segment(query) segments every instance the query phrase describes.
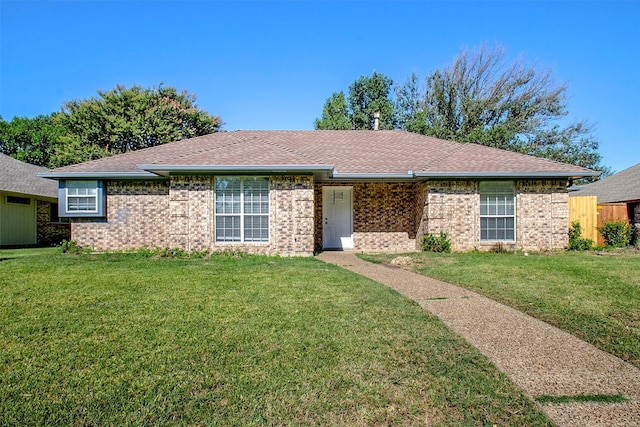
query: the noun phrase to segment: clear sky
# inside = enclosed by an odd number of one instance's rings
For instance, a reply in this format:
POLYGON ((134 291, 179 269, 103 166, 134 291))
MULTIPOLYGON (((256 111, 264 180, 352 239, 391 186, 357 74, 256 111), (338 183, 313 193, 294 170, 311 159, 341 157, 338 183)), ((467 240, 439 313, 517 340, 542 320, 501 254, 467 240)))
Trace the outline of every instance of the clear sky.
POLYGON ((401 85, 412 71, 424 76, 451 62, 461 49, 498 43, 506 48, 511 58, 523 57, 551 70, 558 81, 569 83, 569 121, 587 120, 595 124, 604 164, 619 171, 640 161, 640 1, 559 2, 367 1, 258 1, 22 1, 0 0, 0 114, 6 121, 16 116, 30 117, 59 111, 64 101, 94 97, 97 90, 109 90, 117 84, 155 86, 161 82, 197 94, 197 106, 224 119, 224 129, 312 129, 326 99, 361 76, 380 71, 401 85))

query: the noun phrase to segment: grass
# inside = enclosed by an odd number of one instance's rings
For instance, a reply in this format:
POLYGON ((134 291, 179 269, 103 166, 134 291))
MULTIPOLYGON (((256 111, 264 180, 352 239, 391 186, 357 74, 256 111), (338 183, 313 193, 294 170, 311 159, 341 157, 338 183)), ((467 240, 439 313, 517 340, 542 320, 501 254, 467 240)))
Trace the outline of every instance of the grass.
POLYGON ((481 355, 416 304, 377 283, 313 259, 222 256, 199 260, 148 258, 126 254, 68 256, 46 251, 26 257, 0 250, 0 314, 0 420, 10 425, 83 424, 348 425, 402 424, 463 425, 551 425, 547 418, 481 355))
POLYGON ((541 404, 559 404, 582 403, 621 403, 629 401, 623 395, 614 395, 600 394, 598 395, 583 395, 561 396, 554 396, 544 395, 536 397, 536 401, 541 404))
MULTIPOLYGON (((446 254, 426 253, 406 254, 414 259, 414 270, 419 273, 463 286, 557 326, 594 345, 623 359, 640 368, 640 252, 631 250, 600 255, 593 252, 570 252, 530 253, 526 257, 522 252, 508 253, 481 253, 477 252, 446 254)), ((362 257, 375 262, 388 262, 397 255, 375 254, 362 257)))
POLYGON ((30 256, 0 254, 0 312, 0 420, 7 425, 156 425, 161 424, 208 425, 551 425, 546 416, 485 358, 415 303, 370 280, 311 258, 287 258, 214 256, 209 259, 173 259, 124 254, 70 256, 47 252, 30 256))

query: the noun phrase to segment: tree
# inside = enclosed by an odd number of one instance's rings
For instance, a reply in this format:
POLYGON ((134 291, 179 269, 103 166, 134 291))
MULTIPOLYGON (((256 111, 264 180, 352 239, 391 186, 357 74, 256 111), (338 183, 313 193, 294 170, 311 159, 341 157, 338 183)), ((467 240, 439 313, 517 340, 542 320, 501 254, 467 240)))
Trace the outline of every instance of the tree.
POLYGON ((63 130, 53 122, 52 117, 47 115, 40 115, 34 118, 18 117, 14 117, 10 122, 6 122, 0 116, 0 152, 11 156, 21 161, 32 164, 42 166, 49 166, 52 150, 63 132, 63 130))
POLYGON ((340 91, 332 94, 332 95, 326 102, 323 109, 322 117, 315 120, 315 129, 320 130, 324 130, 328 129, 333 130, 347 130, 352 129, 352 125, 344 92, 340 91))
POLYGON ((362 76, 350 85, 348 98, 346 99, 343 91, 335 93, 325 102, 322 117, 315 121, 315 129, 340 129, 373 130, 375 121, 374 114, 380 112, 379 129, 394 129, 396 125, 396 116, 394 103, 390 98, 390 92, 393 81, 381 73, 373 72, 371 77, 362 76))
POLYGON ((349 104, 353 126, 353 129, 360 130, 374 130, 374 113, 380 113, 379 124, 379 129, 395 129, 396 121, 395 107, 389 96, 393 81, 389 78, 382 74, 374 71, 371 77, 362 76, 349 86, 349 104))
POLYGON ((461 52, 451 65, 435 71, 426 78, 424 89, 419 87, 419 77, 414 74, 396 92, 401 127, 407 130, 461 142, 472 142, 503 149, 549 158, 590 168, 606 169, 599 165, 602 157, 597 153, 598 143, 591 135, 592 127, 582 121, 563 127, 556 123, 567 115, 566 102, 566 84, 556 84, 549 70, 545 71, 520 59, 508 65, 505 50, 499 47, 490 48, 482 47, 471 52, 461 52))
POLYGON ((54 115, 53 120, 65 130, 52 154, 51 163, 55 167, 106 156, 154 146, 174 141, 212 133, 218 131, 222 124, 220 118, 199 109, 195 104, 196 96, 185 91, 178 93, 175 87, 161 85, 155 88, 144 88, 136 85, 129 88, 119 85, 109 91, 98 91, 99 97, 80 101, 69 101, 63 107, 61 113, 54 115))

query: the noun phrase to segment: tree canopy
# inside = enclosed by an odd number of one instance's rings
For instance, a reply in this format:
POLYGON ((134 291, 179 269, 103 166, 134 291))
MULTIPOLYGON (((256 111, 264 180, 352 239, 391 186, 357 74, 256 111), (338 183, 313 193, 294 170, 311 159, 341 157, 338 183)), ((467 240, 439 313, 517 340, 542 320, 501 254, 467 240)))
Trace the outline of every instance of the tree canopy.
MULTIPOLYGON (((390 99, 388 90, 393 81, 376 72, 372 78, 361 77, 350 86, 347 118, 352 124, 352 129, 371 129, 369 115, 377 110, 383 112, 383 117, 390 119, 380 129, 395 128, 460 142, 471 142, 532 155, 603 171, 609 173, 609 169, 600 164, 602 158, 598 151, 598 142, 593 135, 593 126, 583 120, 564 125, 567 115, 567 85, 555 81, 551 72, 519 59, 508 63, 506 51, 498 46, 491 48, 483 47, 470 51, 461 51, 452 64, 435 70, 424 79, 413 72, 405 83, 395 88, 395 103, 390 99)), ((332 129, 337 120, 323 110, 323 118, 316 120, 316 128, 332 129)), ((335 100, 331 97, 324 106, 332 105, 335 100)), ((345 122, 345 116, 340 109, 341 124, 345 122)))
POLYGON ((384 75, 374 71, 371 77, 362 76, 349 86, 349 94, 346 98, 343 92, 334 93, 325 103, 321 118, 315 120, 315 129, 334 129, 374 130, 374 113, 380 113, 379 124, 379 129, 392 129, 396 127, 395 107, 390 95, 393 81, 384 75))
POLYGON ((52 147, 55 146, 61 135, 61 129, 52 122, 51 116, 45 115, 40 115, 33 118, 16 117, 9 122, 4 121, 0 116, 0 152, 11 156, 21 161, 32 164, 42 166, 47 166, 50 164, 52 147))
POLYGON ((178 92, 174 87, 161 85, 153 88, 134 86, 129 88, 119 85, 108 91, 98 91, 98 97, 82 100, 74 100, 64 103, 61 111, 48 116, 39 116, 32 119, 16 117, 8 123, 0 118, 0 151, 29 163, 50 167, 62 166, 211 133, 218 131, 222 123, 221 119, 198 108, 195 102, 196 96, 186 91, 178 92))

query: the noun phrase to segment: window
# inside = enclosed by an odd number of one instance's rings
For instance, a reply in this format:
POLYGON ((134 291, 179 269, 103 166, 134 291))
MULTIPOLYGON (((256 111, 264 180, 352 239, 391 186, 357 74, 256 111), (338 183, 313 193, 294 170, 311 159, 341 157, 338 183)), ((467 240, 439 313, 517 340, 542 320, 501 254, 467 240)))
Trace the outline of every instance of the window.
POLYGON ((480 182, 480 226, 480 241, 515 241, 515 195, 514 184, 511 182, 480 182))
POLYGON ((61 223, 69 223, 69 218, 61 218, 59 215, 59 205, 56 203, 50 203, 49 206, 49 222, 52 223, 56 224, 61 223))
POLYGON ((14 196, 6 196, 6 202, 9 204, 13 204, 30 205, 31 203, 31 199, 29 198, 14 196))
POLYGON ((269 179, 262 177, 217 177, 215 183, 215 242, 268 242, 269 238, 269 179))
POLYGON ((67 217, 95 217, 104 216, 104 194, 102 181, 61 181, 59 191, 59 201, 61 205, 60 212, 60 216, 67 217))

